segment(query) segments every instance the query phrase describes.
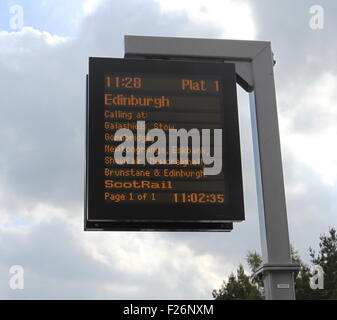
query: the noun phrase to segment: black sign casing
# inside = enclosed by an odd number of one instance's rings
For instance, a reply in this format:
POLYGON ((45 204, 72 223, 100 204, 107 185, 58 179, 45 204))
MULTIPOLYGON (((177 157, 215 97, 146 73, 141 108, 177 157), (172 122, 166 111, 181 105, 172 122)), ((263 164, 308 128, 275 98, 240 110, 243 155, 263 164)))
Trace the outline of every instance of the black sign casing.
MULTIPOLYGON (((86 154, 85 209, 85 230, 148 230, 212 230, 231 229, 231 222, 244 220, 244 209, 239 131, 237 101, 235 64, 196 62, 149 60, 118 59, 108 58, 89 58, 89 75, 87 79, 86 154), (207 203, 157 203, 156 201, 143 203, 122 202, 118 203, 107 203, 103 197, 105 191, 104 184, 104 159, 105 155, 104 148, 105 143, 104 138, 105 131, 104 126, 104 99, 105 89, 104 78, 109 72, 113 74, 128 75, 132 74, 164 78, 186 77, 213 78, 219 79, 221 84, 221 107, 218 115, 221 120, 223 132, 223 181, 226 198, 225 204, 207 203), (104 229, 104 223, 109 227, 104 229)), ((164 95, 168 96, 178 94, 178 92, 171 92, 168 87, 164 92, 156 92, 159 96, 164 95)), ((190 108, 189 112, 194 113, 193 108, 190 108)), ((159 110, 155 112, 167 112, 159 110)), ((201 187, 203 182, 199 181, 201 187)))

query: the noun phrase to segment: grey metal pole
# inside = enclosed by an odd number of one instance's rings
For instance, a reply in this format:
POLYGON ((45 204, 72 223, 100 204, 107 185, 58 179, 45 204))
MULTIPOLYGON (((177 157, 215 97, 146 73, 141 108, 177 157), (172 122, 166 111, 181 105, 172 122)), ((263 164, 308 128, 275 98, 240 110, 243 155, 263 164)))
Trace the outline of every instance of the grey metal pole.
POLYGON ((291 260, 284 186, 281 154, 273 66, 273 59, 270 42, 250 41, 158 37, 125 36, 125 56, 128 57, 181 59, 186 60, 205 59, 235 63, 239 84, 247 91, 255 91, 250 96, 256 176, 259 208, 260 233, 261 239, 262 255, 264 264, 256 273, 256 275, 262 274, 264 278, 265 294, 266 299, 295 299, 294 274, 299 269, 299 265, 293 264, 291 260))
POLYGON ((298 266, 292 264, 291 260, 286 207, 280 142, 273 65, 273 58, 271 48, 269 45, 255 57, 252 63, 254 86, 254 93, 250 94, 252 128, 253 130, 253 144, 254 150, 260 226, 260 231, 263 260, 265 264, 259 271, 264 273, 264 277, 265 293, 266 299, 295 299, 295 293, 293 276, 293 272, 297 270, 298 266))

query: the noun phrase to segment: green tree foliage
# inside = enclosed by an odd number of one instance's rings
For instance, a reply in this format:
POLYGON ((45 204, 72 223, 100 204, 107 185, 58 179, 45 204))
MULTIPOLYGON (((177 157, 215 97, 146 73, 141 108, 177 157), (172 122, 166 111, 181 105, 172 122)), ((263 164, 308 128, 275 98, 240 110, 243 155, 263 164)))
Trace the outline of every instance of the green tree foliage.
POLYGON ((220 289, 218 291, 214 290, 212 294, 215 300, 261 300, 262 296, 258 289, 256 285, 251 282, 250 277, 245 274, 243 266, 240 264, 235 276, 232 272, 227 282, 224 282, 220 289))
MULTIPOLYGON (((263 292, 263 281, 262 277, 254 277, 253 275, 258 269, 262 264, 262 259, 260 255, 256 252, 251 252, 251 251, 247 254, 246 258, 249 268, 251 272, 251 276, 250 276, 252 283, 256 285, 259 290, 259 292, 263 292)), ((261 296, 262 298, 262 293, 261 296)))
MULTIPOLYGON (((311 271, 309 266, 303 263, 296 251, 291 246, 291 257, 293 262, 301 264, 301 269, 295 280, 296 298, 299 300, 322 299, 326 300, 330 299, 337 300, 337 236, 336 229, 330 228, 328 235, 320 235, 319 250, 317 254, 311 247, 309 250, 312 265, 316 265, 321 266, 324 272, 324 290, 314 290, 310 288, 310 278, 314 275, 311 271)), ((246 259, 250 270, 250 275, 246 274, 241 263, 234 276, 233 272, 226 283, 225 280, 220 289, 212 292, 213 298, 217 300, 259 300, 263 299, 263 279, 252 276, 261 265, 262 261, 261 256, 256 252, 248 252, 246 259)))
POLYGON ((337 236, 336 229, 331 228, 328 235, 324 234, 320 236, 319 251, 317 254, 311 247, 310 252, 311 262, 315 265, 321 266, 324 272, 324 290, 315 290, 316 295, 315 296, 316 299, 322 299, 326 300, 330 299, 337 300, 337 236))
POLYGON ((310 288, 310 278, 316 274, 312 273, 309 266, 304 264, 299 258, 301 266, 300 272, 295 281, 296 297, 299 300, 337 300, 337 240, 336 229, 330 228, 328 235, 324 234, 320 236, 319 251, 317 254, 312 248, 309 248, 310 257, 311 257, 310 261, 312 265, 321 266, 324 272, 324 290, 314 290, 310 288))

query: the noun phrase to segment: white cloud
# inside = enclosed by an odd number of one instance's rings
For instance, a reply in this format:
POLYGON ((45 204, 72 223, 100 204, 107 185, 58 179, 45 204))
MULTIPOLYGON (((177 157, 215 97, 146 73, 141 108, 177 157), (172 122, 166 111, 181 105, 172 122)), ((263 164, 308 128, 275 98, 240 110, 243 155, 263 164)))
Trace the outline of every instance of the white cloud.
POLYGON ((55 35, 45 31, 41 31, 33 28, 34 27, 24 27, 18 32, 0 31, 0 35, 1 45, 3 51, 5 51, 1 53, 7 52, 14 53, 9 50, 18 50, 22 53, 30 47, 34 47, 34 42, 37 44, 36 40, 41 41, 52 47, 65 43, 68 39, 68 38, 55 35), (20 47, 17 46, 20 44, 20 47))
MULTIPOLYGON (((98 291, 103 298, 149 298, 155 299, 159 297, 173 298, 184 298, 187 294, 191 298, 205 297, 210 299, 210 291, 221 284, 222 278, 223 262, 210 254, 197 254, 191 247, 176 239, 169 240, 156 233, 113 233, 83 232, 81 210, 73 220, 65 209, 40 205, 28 211, 32 222, 29 226, 19 226, 5 227, 0 225, 0 249, 2 253, 2 258, 0 264, 0 271, 8 269, 14 262, 24 266, 26 287, 24 297, 43 299, 47 297, 59 298, 99 298, 98 291), (162 291, 158 292, 159 286, 162 291)), ((3 298, 14 297, 20 297, 6 287, 7 281, 0 281, 0 294, 3 298)), ((7 273, 0 273, 0 280, 5 279, 7 273)))
POLYGON ((291 151, 297 160, 307 165, 320 174, 324 182, 332 186, 336 183, 337 173, 337 148, 335 148, 337 135, 337 75, 328 71, 321 74, 304 87, 301 92, 292 90, 295 84, 292 82, 285 88, 280 97, 281 103, 287 105, 282 114, 283 134, 283 142, 291 151))
POLYGON ((167 241, 167 239, 163 239, 160 234, 152 233, 141 234, 135 233, 114 233, 112 236, 105 233, 90 233, 85 235, 77 233, 78 240, 86 251, 96 260, 108 266, 111 266, 120 272, 134 276, 141 277, 157 277, 164 285, 173 289, 179 289, 182 279, 187 275, 194 282, 189 284, 201 295, 209 295, 212 289, 221 283, 221 278, 219 274, 222 267, 219 260, 215 256, 204 254, 197 254, 193 252, 192 248, 181 242, 176 240, 167 241))
POLYGON ((92 14, 98 8, 100 4, 102 4, 104 0, 85 0, 85 2, 83 4, 83 10, 85 14, 92 14))
POLYGON ((221 37, 231 39, 254 39, 256 35, 255 27, 250 6, 248 5, 246 1, 236 0, 210 0, 206 1, 200 0, 155 0, 160 4, 161 12, 166 13, 172 13, 177 14, 181 13, 186 14, 192 23, 201 25, 206 28, 210 27, 218 29, 221 37))

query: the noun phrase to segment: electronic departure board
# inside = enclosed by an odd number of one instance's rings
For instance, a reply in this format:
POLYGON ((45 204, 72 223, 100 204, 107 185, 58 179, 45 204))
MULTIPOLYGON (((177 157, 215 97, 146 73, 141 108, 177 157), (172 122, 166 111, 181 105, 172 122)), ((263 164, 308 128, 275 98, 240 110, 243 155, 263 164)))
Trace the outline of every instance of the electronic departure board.
POLYGON ((144 60, 101 58, 89 58, 89 73, 87 77, 86 174, 85 230, 231 230, 233 221, 244 221, 244 212, 235 68, 235 64, 155 60, 144 60))

